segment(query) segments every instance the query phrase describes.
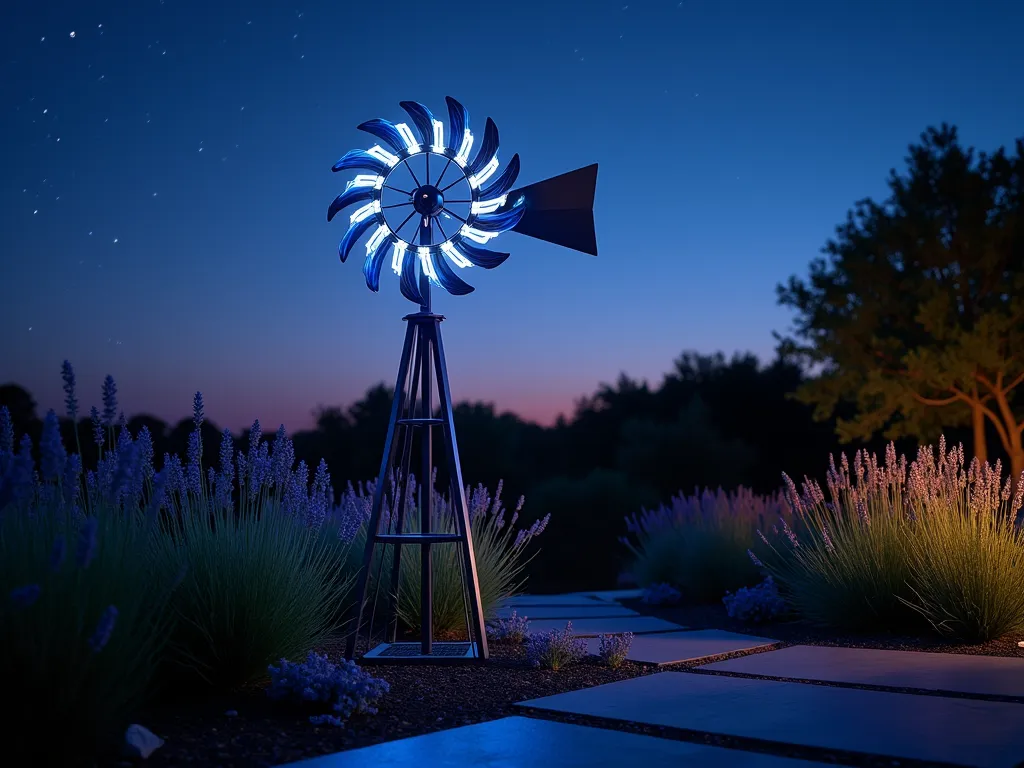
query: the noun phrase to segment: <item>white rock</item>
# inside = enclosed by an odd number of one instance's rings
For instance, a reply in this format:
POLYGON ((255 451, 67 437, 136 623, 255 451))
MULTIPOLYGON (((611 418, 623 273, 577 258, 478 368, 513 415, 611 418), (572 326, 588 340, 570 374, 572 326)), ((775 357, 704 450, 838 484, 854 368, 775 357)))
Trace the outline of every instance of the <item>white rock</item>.
POLYGON ((157 736, 143 726, 136 724, 132 724, 126 730, 124 748, 124 753, 131 757, 146 759, 165 743, 163 739, 157 736))
POLYGON ((1024 648, 1024 641, 1019 641, 1018 644, 1019 647, 1024 648))

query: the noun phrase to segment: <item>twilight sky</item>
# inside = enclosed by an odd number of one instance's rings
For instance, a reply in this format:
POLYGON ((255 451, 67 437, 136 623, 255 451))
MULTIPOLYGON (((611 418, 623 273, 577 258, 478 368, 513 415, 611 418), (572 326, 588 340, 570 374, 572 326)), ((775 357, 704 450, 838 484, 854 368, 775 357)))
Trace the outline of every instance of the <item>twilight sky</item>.
POLYGON ((682 350, 773 353, 772 329, 785 330, 789 314, 775 305, 775 284, 805 269, 857 198, 885 195, 884 179, 925 127, 945 121, 958 125, 963 142, 990 151, 1024 134, 1024 4, 1013 0, 520 0, 516 3, 422 2, 150 0, 79 2, 18 2, 0 27, 0 381, 28 386, 42 409, 61 406, 60 363, 72 359, 85 406, 98 402, 103 375, 114 374, 126 413, 150 412, 173 422, 189 414, 191 393, 200 388, 213 421, 237 430, 257 417, 269 428, 283 421, 292 431, 309 426, 314 405, 351 403, 379 380, 393 386, 409 304, 386 268, 379 295, 365 289, 359 253, 340 265, 336 251, 346 217, 326 224, 326 208, 352 174, 332 174, 329 167, 347 150, 376 143, 354 127, 373 116, 407 121, 397 102, 416 99, 443 116, 445 94, 466 104, 478 136, 487 115, 498 123, 503 159, 521 153, 521 185, 598 161, 597 259, 511 233, 495 241, 513 256, 494 272, 472 271, 475 294, 454 298, 435 288, 435 307, 449 318, 443 326, 454 398, 487 401, 545 424, 621 371, 656 385, 682 350))

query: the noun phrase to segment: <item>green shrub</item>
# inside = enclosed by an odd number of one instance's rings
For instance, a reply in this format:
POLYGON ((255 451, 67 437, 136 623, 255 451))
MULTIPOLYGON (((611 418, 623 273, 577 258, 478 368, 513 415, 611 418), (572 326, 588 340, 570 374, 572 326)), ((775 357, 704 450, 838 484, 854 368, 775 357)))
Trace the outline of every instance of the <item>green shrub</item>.
POLYGON ((957 641, 982 641, 1024 627, 1024 552, 1021 534, 1012 521, 1021 504, 1019 496, 1010 503, 1010 483, 1001 484, 999 465, 994 469, 974 461, 965 472, 962 446, 948 451, 942 439, 936 456, 931 447, 923 447, 909 467, 890 444, 884 465, 865 451, 857 452, 852 469, 844 455, 838 470, 832 462, 828 474, 829 502, 815 481, 805 480, 801 494, 787 477, 788 497, 797 513, 798 523, 792 530, 785 525, 771 543, 763 536, 756 552, 794 608, 805 617, 831 626, 872 631, 922 631, 929 627, 957 641))
POLYGON ((704 603, 720 601, 727 592, 758 583, 762 577, 760 570, 752 561, 748 552, 756 532, 768 517, 791 518, 788 506, 782 496, 763 497, 743 488, 728 494, 721 490, 686 497, 681 494, 673 498, 671 505, 644 511, 627 519, 627 528, 636 540, 622 539, 633 555, 632 576, 640 586, 667 583, 680 590, 685 600, 704 603))

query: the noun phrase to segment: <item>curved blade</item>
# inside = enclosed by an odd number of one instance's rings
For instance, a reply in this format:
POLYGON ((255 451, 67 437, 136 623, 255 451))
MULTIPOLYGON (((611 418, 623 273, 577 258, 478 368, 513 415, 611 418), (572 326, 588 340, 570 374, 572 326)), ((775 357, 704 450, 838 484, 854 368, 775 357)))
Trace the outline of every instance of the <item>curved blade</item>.
POLYGON ((344 170, 357 169, 363 169, 372 171, 379 175, 386 175, 388 167, 383 161, 363 150, 356 149, 348 152, 332 167, 332 171, 336 172, 344 170))
POLYGON ((375 190, 371 187, 357 187, 353 186, 335 198, 329 207, 327 217, 328 223, 332 220, 336 214, 349 205, 360 201, 372 199, 375 190))
POLYGON ((499 147, 498 129, 491 118, 487 118, 483 139, 478 152, 473 162, 467 168, 467 172, 472 176, 480 172, 495 155, 499 147))
POLYGON ((523 217, 526 211, 525 205, 518 204, 510 209, 496 213, 479 215, 476 219, 472 220, 471 226, 484 232, 505 232, 515 227, 523 217))
POLYGON ((520 169, 520 162, 519 155, 515 153, 501 175, 480 192, 480 199, 485 200, 498 198, 505 194, 511 189, 519 175, 520 169))
POLYGON ((510 255, 509 253, 501 253, 478 247, 465 239, 462 239, 457 246, 460 253, 470 262, 474 265, 486 269, 492 269, 503 263, 510 255))
POLYGON ((453 295, 465 295, 474 291, 474 287, 462 280, 451 267, 444 256, 440 254, 432 254, 431 257, 439 282, 444 289, 453 295))
POLYGON ((403 152, 405 149, 405 144, 394 124, 389 121, 377 118, 360 124, 357 128, 373 135, 382 140, 397 152, 403 152))
POLYGON ((418 282, 416 272, 416 266, 417 258, 415 252, 410 250, 406 253, 400 278, 400 288, 401 292, 406 298, 415 303, 420 304, 424 303, 418 287, 418 282))
POLYGON ((429 147, 433 142, 433 117, 428 108, 418 102, 410 101, 400 102, 400 107, 407 112, 418 130, 423 145, 429 147))
POLYGON ((364 262, 363 271, 368 288, 373 292, 377 292, 379 288, 380 277, 385 257, 392 247, 392 242, 390 238, 385 238, 373 251, 368 253, 364 262))
POLYGON ((462 142, 465 130, 469 127, 469 117, 468 110, 459 102, 450 96, 445 99, 448 107, 450 128, 446 144, 447 148, 453 152, 457 152, 462 142))
POLYGON ((378 224, 376 217, 372 216, 368 217, 351 225, 344 236, 339 246, 339 256, 342 263, 346 261, 350 251, 356 242, 368 231, 371 226, 378 224))

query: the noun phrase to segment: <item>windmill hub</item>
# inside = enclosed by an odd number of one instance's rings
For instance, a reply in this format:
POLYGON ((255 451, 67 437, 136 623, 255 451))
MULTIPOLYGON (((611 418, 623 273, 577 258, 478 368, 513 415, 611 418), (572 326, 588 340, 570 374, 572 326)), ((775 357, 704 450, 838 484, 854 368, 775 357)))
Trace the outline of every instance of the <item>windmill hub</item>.
POLYGON ((420 187, 414 191, 412 201, 415 209, 420 215, 430 217, 439 214, 444 206, 444 199, 442 193, 434 186, 428 184, 420 187))

